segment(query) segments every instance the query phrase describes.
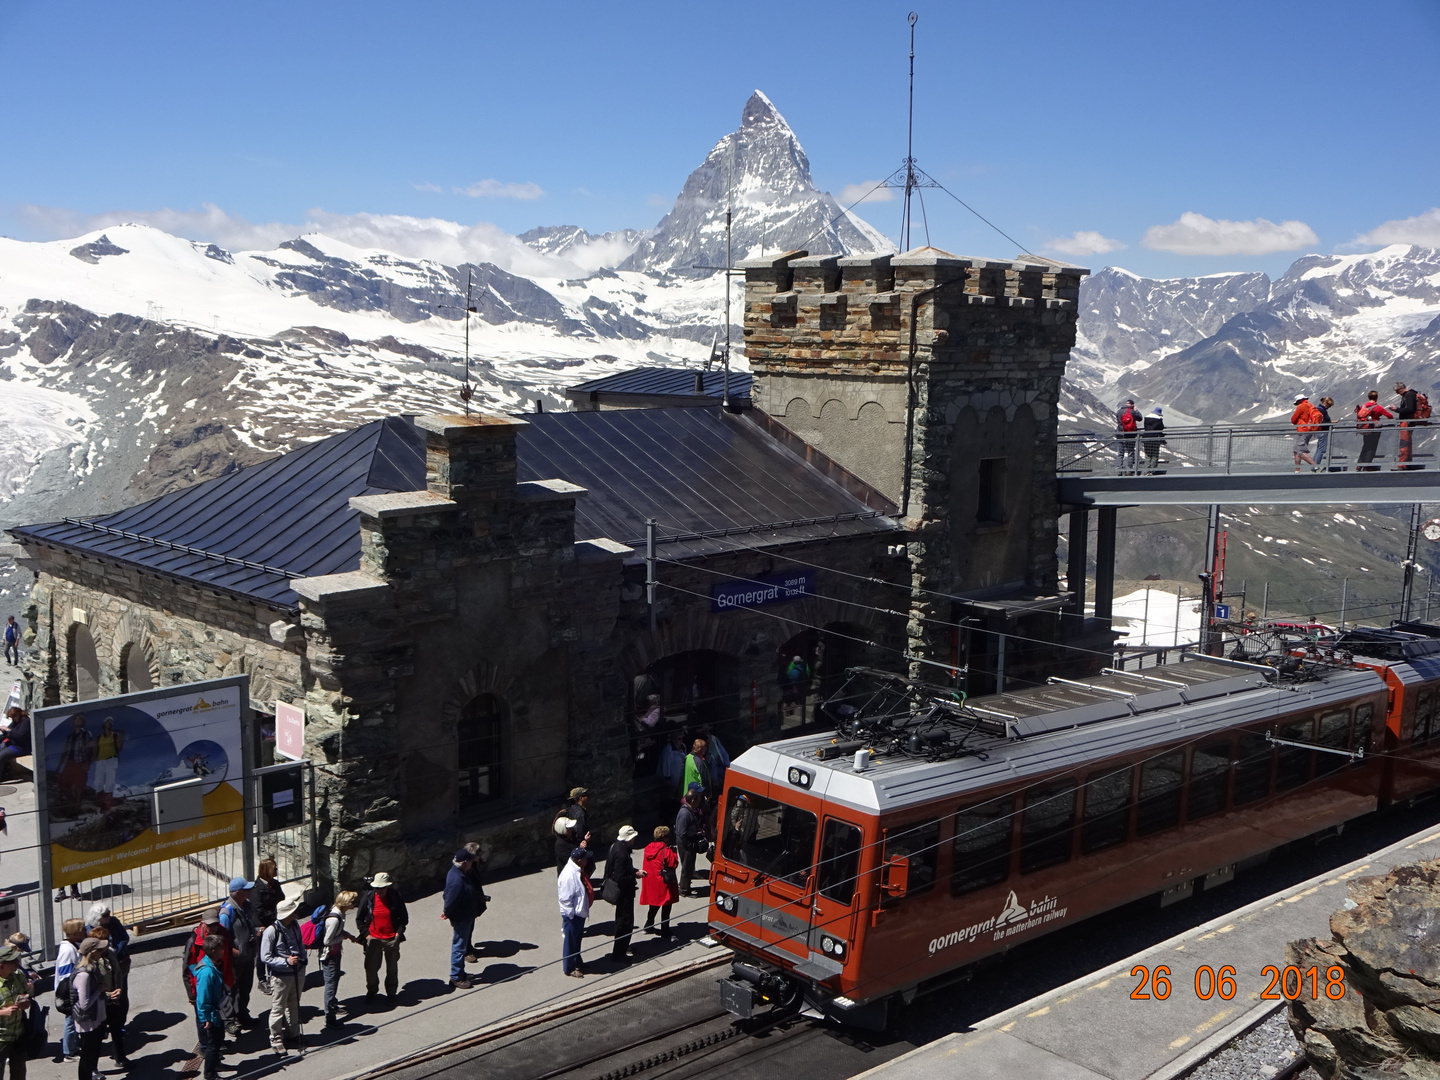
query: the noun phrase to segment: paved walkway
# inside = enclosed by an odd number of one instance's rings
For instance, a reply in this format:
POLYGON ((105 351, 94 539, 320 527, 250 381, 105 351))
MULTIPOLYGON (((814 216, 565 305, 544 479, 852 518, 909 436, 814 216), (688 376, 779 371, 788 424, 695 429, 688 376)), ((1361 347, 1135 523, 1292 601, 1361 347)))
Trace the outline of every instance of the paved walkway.
POLYGON ((875 1080, 917 1080, 940 1076, 979 1076, 993 1080, 1171 1080, 1226 1043, 1278 1004, 1261 997, 1271 979, 1261 971, 1267 964, 1284 968, 1283 951, 1287 941, 1308 937, 1329 938, 1329 916, 1344 905, 1346 883, 1357 877, 1383 874, 1396 865, 1440 856, 1440 833, 1433 826, 1372 855, 1258 901, 985 1020, 971 1030, 950 1035, 860 1075, 875 1080), (1196 974, 1203 965, 1218 973, 1225 965, 1234 969, 1235 996, 1227 1002, 1217 992, 1203 999, 1212 981, 1202 972, 1197 993, 1196 974), (1152 974, 1161 965, 1169 968, 1170 996, 1158 1001, 1152 983, 1144 987, 1151 997, 1137 1000, 1141 978, 1131 970, 1142 965, 1152 974))

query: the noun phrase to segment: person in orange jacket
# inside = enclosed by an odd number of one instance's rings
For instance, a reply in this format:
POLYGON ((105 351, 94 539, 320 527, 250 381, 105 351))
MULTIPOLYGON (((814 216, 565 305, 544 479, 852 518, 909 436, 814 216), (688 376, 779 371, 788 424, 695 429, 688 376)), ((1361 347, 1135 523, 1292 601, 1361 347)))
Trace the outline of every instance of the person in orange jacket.
POLYGON ((1312 466, 1312 471, 1318 467, 1310 452, 1310 442, 1315 432, 1319 429, 1321 422, 1319 411, 1309 402, 1308 397, 1302 394, 1296 398, 1290 422, 1297 429, 1294 444, 1294 457, 1295 471, 1300 473, 1302 461, 1312 466))

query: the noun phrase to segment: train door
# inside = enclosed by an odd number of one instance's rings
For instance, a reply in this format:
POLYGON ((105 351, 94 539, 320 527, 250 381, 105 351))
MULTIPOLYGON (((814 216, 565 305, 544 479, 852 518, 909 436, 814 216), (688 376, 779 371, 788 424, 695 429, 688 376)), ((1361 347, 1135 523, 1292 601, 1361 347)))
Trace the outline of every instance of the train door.
POLYGON ((860 892, 859 873, 863 839, 860 827, 836 817, 826 817, 822 827, 815 889, 811 914, 811 950, 845 965, 853 951, 856 928, 856 911, 860 892))

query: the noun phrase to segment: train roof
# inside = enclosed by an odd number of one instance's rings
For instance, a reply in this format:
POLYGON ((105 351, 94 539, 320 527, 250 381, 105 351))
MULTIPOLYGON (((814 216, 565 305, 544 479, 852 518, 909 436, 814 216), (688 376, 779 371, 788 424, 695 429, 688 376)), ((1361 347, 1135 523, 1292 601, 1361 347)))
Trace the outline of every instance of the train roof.
POLYGON ((1288 682, 1263 667, 1192 656, 1181 663, 1137 673, 1110 672, 1081 681, 1055 680, 1047 685, 976 699, 963 706, 977 715, 1006 716, 966 735, 963 753, 937 761, 921 755, 874 755, 863 772, 853 770, 853 753, 823 761, 817 754, 834 745, 836 734, 802 736, 753 747, 734 759, 730 771, 806 790, 813 795, 869 813, 883 813, 950 797, 958 799, 1002 784, 1018 786, 1028 780, 1170 743, 1204 738, 1205 733, 1265 721, 1285 713, 1320 708, 1385 688, 1377 671, 1363 668, 1314 668, 1308 680, 1288 682))

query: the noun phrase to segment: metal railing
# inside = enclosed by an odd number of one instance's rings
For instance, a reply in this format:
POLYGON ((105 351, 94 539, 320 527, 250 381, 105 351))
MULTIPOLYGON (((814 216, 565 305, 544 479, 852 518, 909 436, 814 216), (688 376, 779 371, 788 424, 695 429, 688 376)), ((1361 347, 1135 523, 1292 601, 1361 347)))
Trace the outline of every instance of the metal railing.
POLYGON ((1216 425, 1166 428, 1158 439, 1143 432, 1125 433, 1117 431, 1062 434, 1058 440, 1058 472, 1102 476, 1152 476, 1180 470, 1209 474, 1311 472, 1376 472, 1426 468, 1432 457, 1430 427, 1420 423, 1382 423, 1371 429, 1358 429, 1353 421, 1332 424, 1329 429, 1302 434, 1289 424, 1216 425))

